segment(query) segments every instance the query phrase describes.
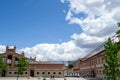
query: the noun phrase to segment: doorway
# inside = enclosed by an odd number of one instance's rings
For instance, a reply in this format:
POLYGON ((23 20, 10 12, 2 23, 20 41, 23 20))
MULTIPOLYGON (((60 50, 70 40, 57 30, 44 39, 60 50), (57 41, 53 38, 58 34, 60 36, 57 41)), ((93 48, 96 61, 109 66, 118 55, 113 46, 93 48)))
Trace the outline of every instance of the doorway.
POLYGON ((34 70, 31 70, 30 72, 30 76, 34 77, 34 70))
POLYGON ((5 77, 6 71, 2 71, 4 72, 0 72, 3 74, 0 76, 5 77))
POLYGON ((92 72, 92 77, 96 77, 95 71, 93 69, 92 72))

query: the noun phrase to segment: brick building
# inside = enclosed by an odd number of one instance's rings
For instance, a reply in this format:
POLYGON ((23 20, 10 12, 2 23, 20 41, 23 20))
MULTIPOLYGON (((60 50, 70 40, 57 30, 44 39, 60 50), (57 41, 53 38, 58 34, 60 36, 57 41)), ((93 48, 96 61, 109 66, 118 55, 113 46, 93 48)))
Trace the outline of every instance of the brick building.
MULTIPOLYGON (((88 55, 83 58, 77 60, 75 66, 74 67, 74 71, 72 72, 80 72, 78 73, 82 76, 86 76, 95 77, 104 78, 103 69, 104 69, 104 65, 105 61, 104 62, 103 55, 105 54, 105 50, 103 45, 105 44, 102 44, 99 46, 88 54, 88 55), (78 68, 79 66, 79 70, 78 68)), ((118 52, 118 56, 120 56, 120 52, 118 52)))
POLYGON ((103 65, 105 62, 103 59, 103 55, 105 54, 105 50, 104 50, 102 45, 96 48, 96 49, 92 51, 93 52, 89 54, 91 55, 88 55, 85 57, 81 59, 80 60, 80 75, 86 76, 99 77, 103 78, 104 77, 103 72, 103 65))
MULTIPOLYGON (((38 62, 37 60, 36 62, 36 58, 27 58, 27 59, 29 63, 27 71, 25 71, 23 75, 20 76, 44 76, 48 77, 52 76, 57 77, 64 77, 64 64, 62 63, 53 63, 45 61, 44 62, 42 61, 38 62)), ((17 69, 16 64, 18 63, 18 59, 25 56, 23 51, 21 54, 16 53, 16 49, 15 45, 14 48, 9 48, 7 45, 6 50, 6 51, 7 52, 3 53, 0 54, 3 58, 4 63, 7 63, 8 65, 7 71, 4 76, 17 76, 17 69)), ((0 75, 1 77, 1 73, 0 71, 0 75)))
POLYGON ((80 70, 80 59, 76 60, 73 64, 73 76, 77 76, 75 77, 79 76, 80 70))

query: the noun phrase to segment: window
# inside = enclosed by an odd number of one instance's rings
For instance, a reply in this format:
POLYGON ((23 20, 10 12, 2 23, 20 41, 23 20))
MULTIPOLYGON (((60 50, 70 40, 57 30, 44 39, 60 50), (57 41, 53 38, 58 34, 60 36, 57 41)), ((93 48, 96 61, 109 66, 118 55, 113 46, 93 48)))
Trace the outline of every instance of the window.
POLYGON ((98 70, 96 70, 97 75, 98 74, 98 70))
POLYGON ((101 58, 99 58, 99 64, 101 64, 101 58))
POLYGON ((39 72, 36 73, 39 74, 39 72))
POLYGON ((24 73, 27 74, 27 72, 24 73))
POLYGON ((12 74, 12 72, 9 72, 9 74, 12 74))
POLYGON ((102 58, 102 63, 103 65, 104 61, 102 58))
POLYGON ((97 58, 95 61, 96 65, 97 63, 97 58))
POLYGON ((59 75, 61 75, 61 72, 59 72, 59 75))
POLYGON ((42 74, 45 74, 45 72, 42 72, 42 74))
POLYGON ((15 64, 18 64, 18 61, 15 61, 15 64))
POLYGON ((101 74, 101 70, 100 69, 99 74, 101 74))
POLYGON ((96 64, 98 64, 98 59, 96 59, 96 64))
POLYGON ((54 71, 53 74, 56 74, 54 71))
POLYGON ((50 74, 50 72, 47 73, 50 74))
POLYGON ((98 64, 100 64, 100 58, 98 58, 98 64))
POLYGON ((17 72, 14 72, 14 74, 17 74, 17 72))
POLYGON ((4 63, 5 58, 2 58, 3 60, 4 63))

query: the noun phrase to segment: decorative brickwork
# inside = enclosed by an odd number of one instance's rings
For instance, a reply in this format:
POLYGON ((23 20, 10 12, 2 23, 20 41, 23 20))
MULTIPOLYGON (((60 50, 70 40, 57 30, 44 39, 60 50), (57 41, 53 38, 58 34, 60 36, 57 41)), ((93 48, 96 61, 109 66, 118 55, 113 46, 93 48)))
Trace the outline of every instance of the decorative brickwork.
MULTIPOLYGON (((58 63, 53 63, 46 61, 48 62, 43 61, 45 62, 40 62, 36 61, 36 57, 34 58, 30 58, 32 57, 28 58, 27 58, 29 63, 28 70, 24 72, 24 74, 20 76, 41 76, 52 77, 50 76, 59 77, 64 77, 64 64, 62 63, 56 64, 58 63)), ((24 56, 24 52, 23 52, 20 54, 16 53, 16 46, 13 47, 15 48, 9 48, 7 45, 6 50, 6 52, 1 54, 3 58, 4 63, 7 63, 8 64, 8 68, 6 73, 5 76, 17 76, 17 69, 16 64, 18 63, 18 59, 24 56)), ((0 75, 1 77, 1 72, 0 75)))

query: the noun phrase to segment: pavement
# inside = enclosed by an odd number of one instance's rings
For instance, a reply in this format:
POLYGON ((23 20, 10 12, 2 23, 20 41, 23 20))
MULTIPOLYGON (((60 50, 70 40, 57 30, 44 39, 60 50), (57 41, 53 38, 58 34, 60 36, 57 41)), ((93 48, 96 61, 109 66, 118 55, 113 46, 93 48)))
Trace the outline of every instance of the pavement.
MULTIPOLYGON (((42 80, 42 77, 41 79, 37 77, 29 77, 31 78, 23 77, 19 77, 19 79, 18 80, 42 80)), ((17 80, 17 78, 18 77, 0 77, 0 80, 17 80)), ((86 80, 88 79, 81 78, 69 77, 67 77, 66 80, 86 80)), ((56 78, 54 79, 53 80, 54 80, 64 80, 64 78, 56 78)), ((46 80, 52 80, 51 78, 46 78, 46 80)))

